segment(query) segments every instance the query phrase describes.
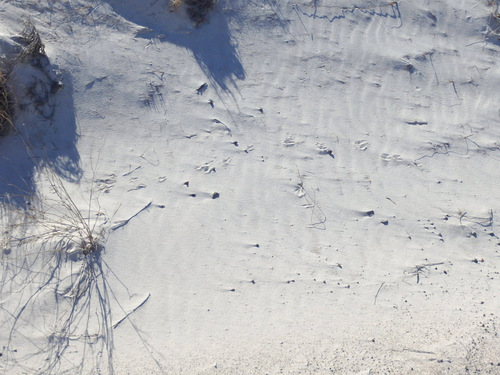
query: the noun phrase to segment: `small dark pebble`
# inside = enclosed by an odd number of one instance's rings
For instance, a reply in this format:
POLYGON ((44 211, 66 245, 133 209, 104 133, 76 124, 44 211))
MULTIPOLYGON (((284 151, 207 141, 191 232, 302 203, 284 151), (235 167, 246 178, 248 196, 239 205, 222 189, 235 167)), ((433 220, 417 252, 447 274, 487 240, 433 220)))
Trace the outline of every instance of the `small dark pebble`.
POLYGON ((368 211, 364 214, 369 217, 375 216, 373 215, 375 214, 373 210, 369 210, 371 211, 368 211))
POLYGON ((235 141, 231 143, 237 147, 239 146, 239 143, 236 141, 235 141))
POLYGON ((388 220, 382 220, 381 223, 387 226, 389 224, 388 220))
POLYGON ((212 199, 216 199, 220 197, 220 194, 218 192, 214 192, 212 196, 212 199))
POLYGON ((207 88, 208 88, 208 84, 206 83, 204 83, 196 89, 196 91, 198 95, 202 95, 207 88))
POLYGON ((235 289, 230 289, 231 292, 235 292, 235 289))
POLYGON ((189 194, 190 197, 196 197, 196 194, 189 194))
POLYGON ((189 187, 189 181, 187 181, 182 184, 185 185, 187 187, 189 187))

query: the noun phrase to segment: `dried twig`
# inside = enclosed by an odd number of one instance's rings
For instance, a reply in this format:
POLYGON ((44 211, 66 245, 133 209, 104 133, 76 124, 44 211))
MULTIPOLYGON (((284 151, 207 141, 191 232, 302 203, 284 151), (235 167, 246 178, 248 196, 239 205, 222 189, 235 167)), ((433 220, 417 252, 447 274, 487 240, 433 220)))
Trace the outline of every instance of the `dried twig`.
POLYGON ((131 311, 128 313, 122 318, 117 322, 112 325, 113 329, 116 329, 118 325, 126 319, 133 313, 146 303, 149 298, 150 298, 151 294, 147 294, 149 295, 137 306, 131 311))
POLYGON ((374 299, 374 305, 376 304, 377 298, 379 293, 383 287, 385 283, 386 282, 382 282, 380 286, 381 287, 379 287, 374 299))

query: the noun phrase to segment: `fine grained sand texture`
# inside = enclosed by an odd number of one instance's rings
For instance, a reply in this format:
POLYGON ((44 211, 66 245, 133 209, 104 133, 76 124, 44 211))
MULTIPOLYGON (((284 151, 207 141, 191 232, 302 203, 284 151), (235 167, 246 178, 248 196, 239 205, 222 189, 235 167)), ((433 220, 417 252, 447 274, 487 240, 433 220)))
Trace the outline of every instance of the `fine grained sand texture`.
POLYGON ((44 76, 60 79, 65 86, 52 96, 54 112, 44 117, 30 107, 20 108, 14 122, 18 132, 0 140, 0 189, 3 251, 0 296, 0 369, 6 374, 469 374, 500 374, 499 302, 500 274, 499 190, 500 174, 500 49, 497 1, 405 0, 389 2, 375 0, 219 1, 204 24, 194 27, 181 5, 172 13, 167 1, 105 0, 14 0, 0 4, 0 52, 6 58, 29 17, 45 44, 47 59, 44 76))

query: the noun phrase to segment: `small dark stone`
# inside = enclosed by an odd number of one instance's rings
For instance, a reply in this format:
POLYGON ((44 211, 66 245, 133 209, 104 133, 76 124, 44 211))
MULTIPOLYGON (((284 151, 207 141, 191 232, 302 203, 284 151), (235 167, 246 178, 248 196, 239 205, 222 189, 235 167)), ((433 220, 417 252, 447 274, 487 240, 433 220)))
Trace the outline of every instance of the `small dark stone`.
POLYGON ((186 181, 182 184, 185 185, 187 187, 189 187, 189 181, 186 181))
POLYGON ((203 95, 203 94, 206 90, 208 88, 208 84, 207 83, 203 83, 203 84, 199 86, 196 90, 197 94, 199 95, 203 95))
POLYGON ((389 224, 388 220, 382 220, 381 223, 387 226, 389 224))
POLYGON ((196 197, 196 194, 189 194, 190 197, 196 197))
POLYGON ((9 255, 11 253, 11 249, 9 248, 5 248, 4 247, 3 252, 5 255, 9 255))
POLYGON ((218 192, 214 192, 212 196, 212 199, 216 199, 220 197, 220 194, 218 192))
POLYGON ((369 210, 371 211, 367 211, 366 214, 365 212, 366 216, 371 217, 375 215, 373 214, 375 214, 373 210, 369 210))

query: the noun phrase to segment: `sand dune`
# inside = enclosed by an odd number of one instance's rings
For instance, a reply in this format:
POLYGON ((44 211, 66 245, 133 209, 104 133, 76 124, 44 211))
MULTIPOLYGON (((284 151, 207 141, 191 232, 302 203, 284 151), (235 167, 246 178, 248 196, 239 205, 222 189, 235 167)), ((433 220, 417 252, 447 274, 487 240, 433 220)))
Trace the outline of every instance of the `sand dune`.
POLYGON ((204 24, 195 28, 182 7, 171 13, 167 1, 98 0, 12 1, 0 5, 0 51, 5 59, 29 16, 45 44, 47 65, 35 68, 65 86, 49 95, 55 111, 42 120, 30 106, 19 108, 13 121, 18 131, 0 140, 0 188, 2 208, 1 346, 0 369, 6 374, 162 374, 439 374, 500 373, 498 327, 499 260, 498 191, 500 151, 498 43, 495 2, 445 1, 279 1, 219 1, 204 24))

